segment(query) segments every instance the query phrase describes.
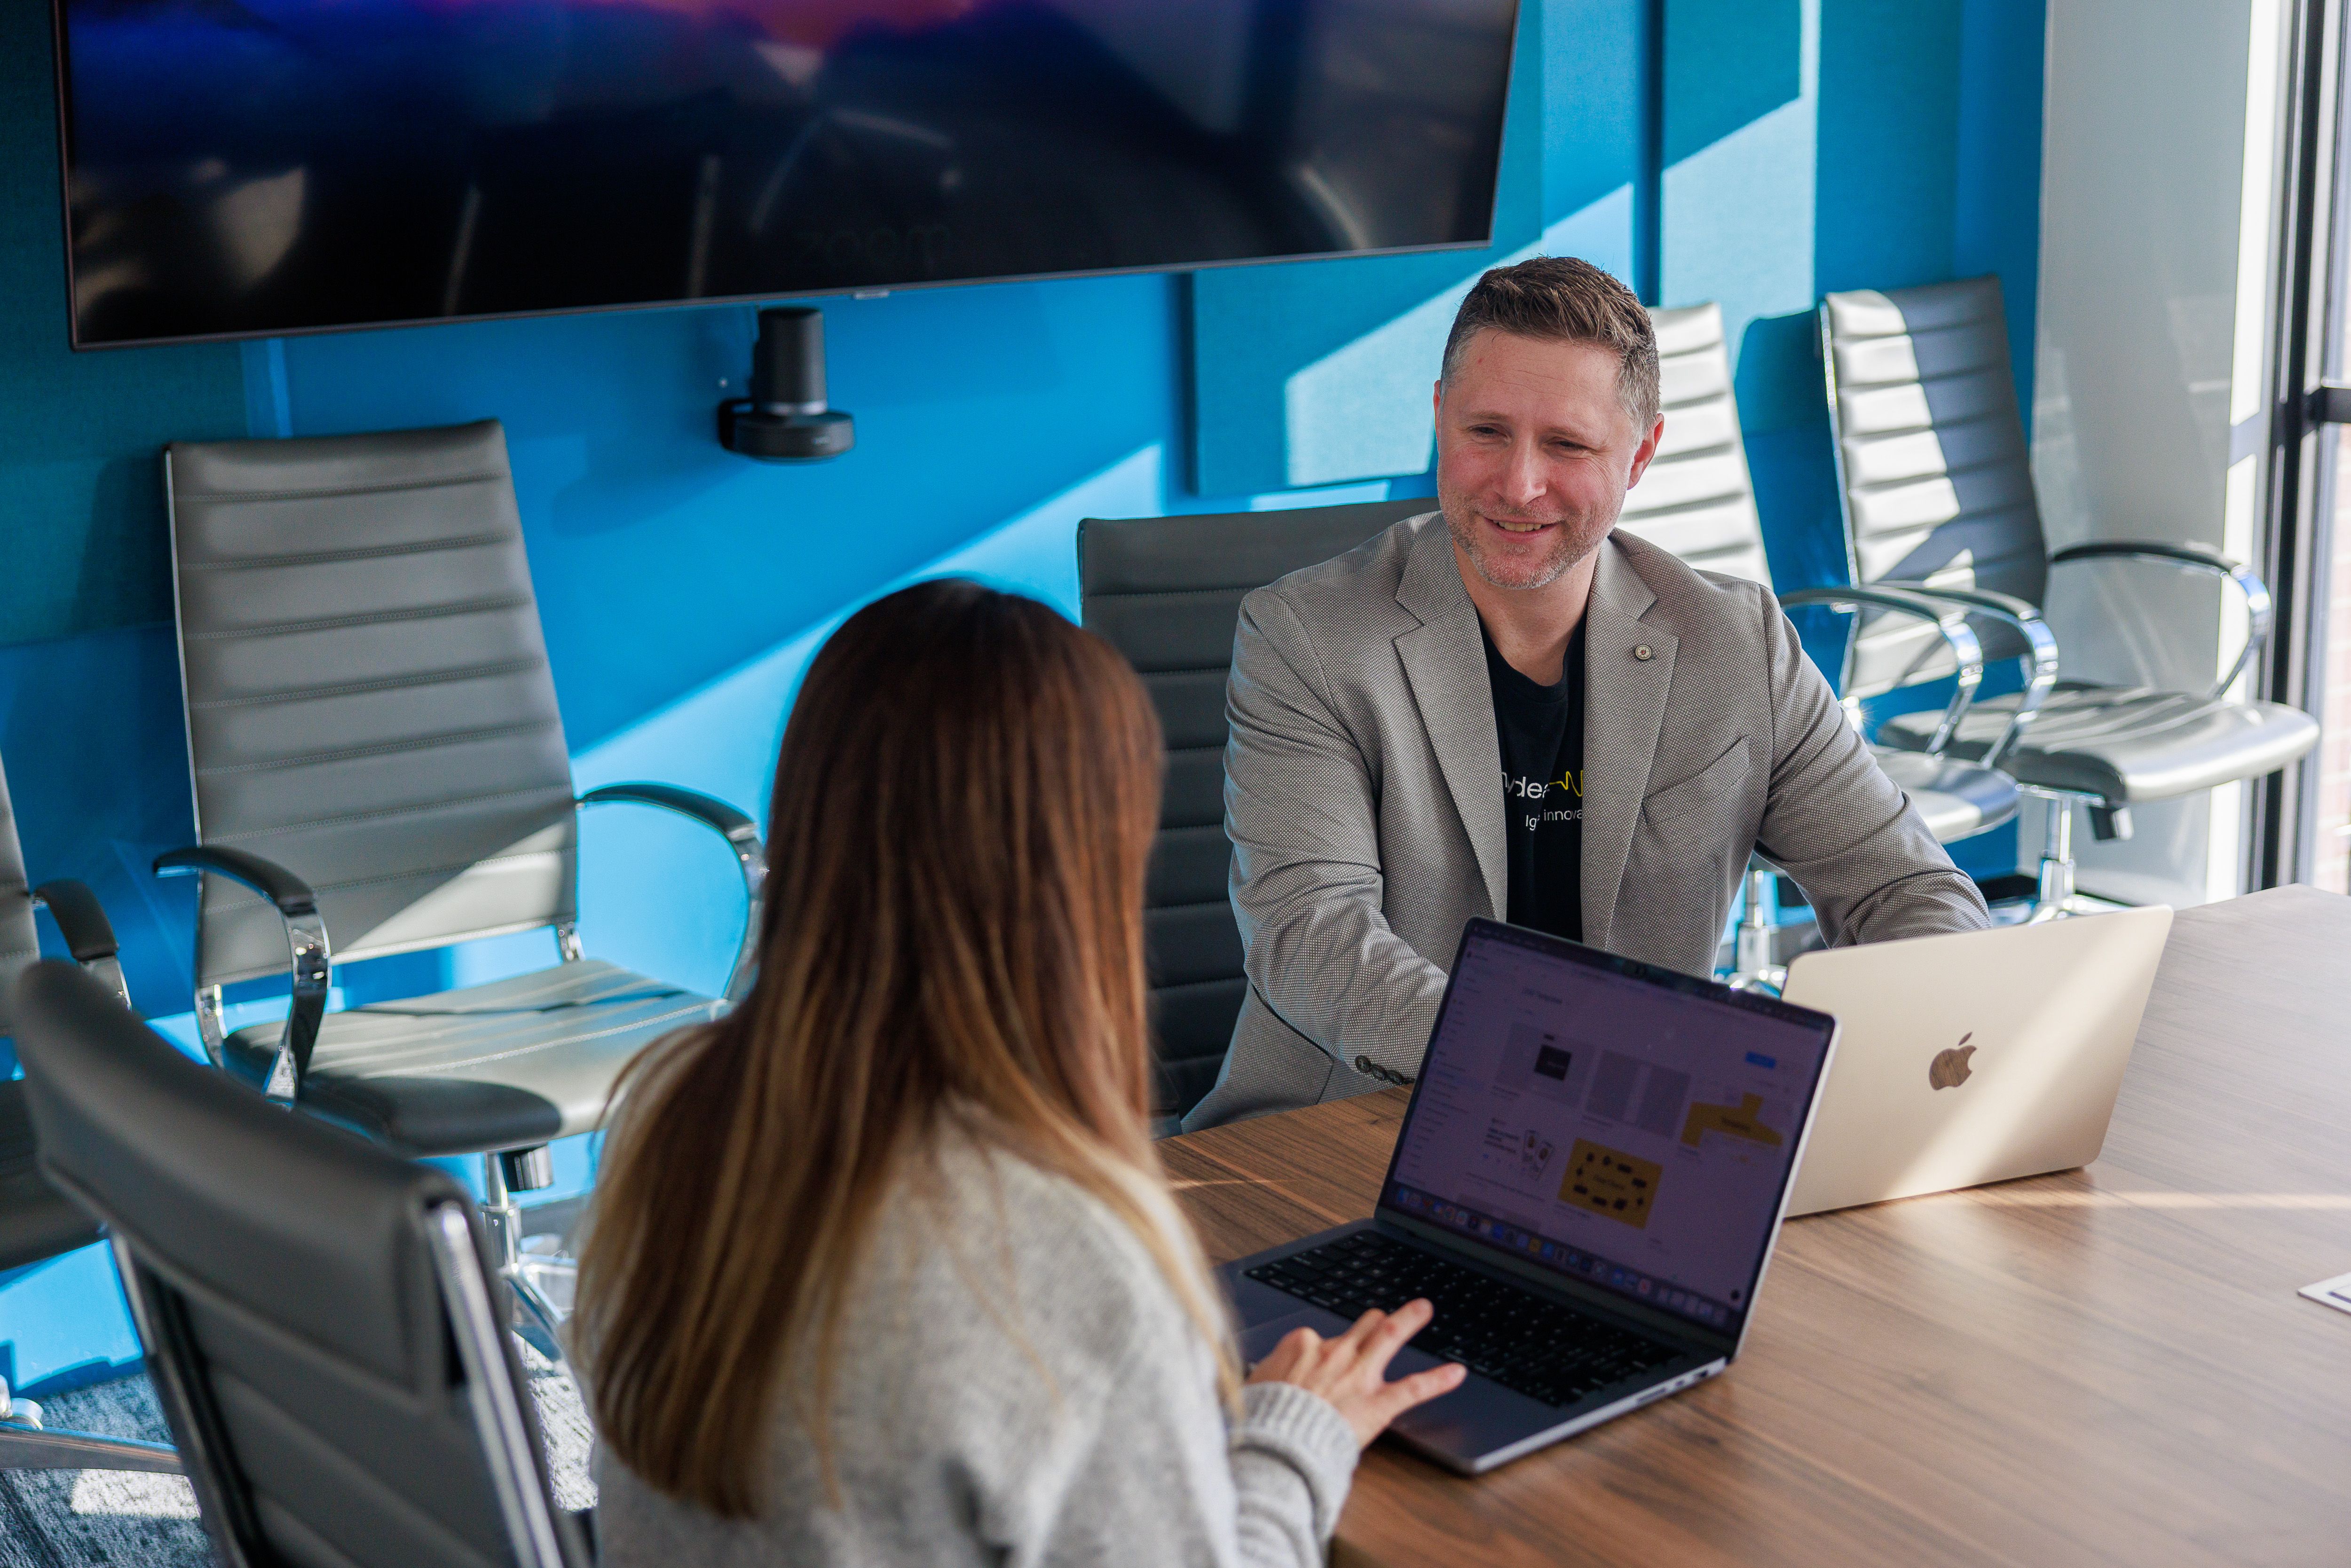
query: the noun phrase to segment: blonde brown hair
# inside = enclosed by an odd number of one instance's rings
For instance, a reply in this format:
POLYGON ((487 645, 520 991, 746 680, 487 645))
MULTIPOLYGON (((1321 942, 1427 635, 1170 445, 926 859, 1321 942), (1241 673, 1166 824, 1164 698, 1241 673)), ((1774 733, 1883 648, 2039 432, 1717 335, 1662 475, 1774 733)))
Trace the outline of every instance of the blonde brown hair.
POLYGON ((1488 329, 1537 340, 1589 343, 1608 350, 1618 357, 1618 392, 1623 406, 1644 434, 1657 421, 1661 404, 1660 367, 1652 319, 1633 290, 1604 270, 1579 258, 1539 256, 1484 272, 1459 306, 1443 354, 1441 376, 1449 382, 1470 338, 1488 329))
POLYGON ((601 1440, 647 1484, 726 1517, 751 1516, 777 1415, 794 1413, 833 1477, 827 1420, 845 1298, 895 1181, 935 1173, 939 1136, 958 1128, 1081 1185, 1134 1230, 1218 1354, 1228 1400, 1237 1379, 1225 1323, 1191 1232, 1174 1206, 1148 1135, 1150 1083, 1141 906, 1160 785, 1161 731, 1141 684, 1115 651, 1040 603, 949 580, 900 591, 852 616, 814 660, 788 722, 773 794, 759 975, 747 998, 726 1018, 655 1046, 625 1075, 580 1259, 579 1340, 601 1440))

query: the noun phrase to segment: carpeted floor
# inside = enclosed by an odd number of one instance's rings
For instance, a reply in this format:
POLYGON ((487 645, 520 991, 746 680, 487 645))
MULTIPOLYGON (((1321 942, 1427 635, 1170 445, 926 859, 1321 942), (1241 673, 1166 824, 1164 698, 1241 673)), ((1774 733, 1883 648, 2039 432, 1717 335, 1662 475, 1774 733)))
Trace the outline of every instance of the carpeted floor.
MULTIPOLYGON (((202 1568, 211 1558, 189 1485, 179 1477, 87 1470, 43 1472, 0 1472, 0 1568, 202 1568)), ((559 1505, 572 1511, 590 1507, 595 1498, 587 1470, 591 1434, 569 1376, 521 1346, 548 1448, 559 1505)), ((147 1378, 135 1375, 42 1400, 46 1427, 157 1441, 171 1440, 147 1378)))

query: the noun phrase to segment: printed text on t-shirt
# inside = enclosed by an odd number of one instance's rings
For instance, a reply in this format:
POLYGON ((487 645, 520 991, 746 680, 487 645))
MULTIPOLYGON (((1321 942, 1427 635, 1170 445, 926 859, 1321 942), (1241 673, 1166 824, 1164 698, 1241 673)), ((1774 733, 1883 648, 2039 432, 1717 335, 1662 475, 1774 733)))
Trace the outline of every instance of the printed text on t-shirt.
POLYGON ((1583 814, 1581 801, 1583 791, 1580 773, 1570 772, 1558 780, 1543 780, 1504 772, 1506 796, 1517 810, 1523 803, 1540 804, 1541 810, 1525 811, 1522 825, 1531 832, 1546 823, 1580 821, 1583 814))

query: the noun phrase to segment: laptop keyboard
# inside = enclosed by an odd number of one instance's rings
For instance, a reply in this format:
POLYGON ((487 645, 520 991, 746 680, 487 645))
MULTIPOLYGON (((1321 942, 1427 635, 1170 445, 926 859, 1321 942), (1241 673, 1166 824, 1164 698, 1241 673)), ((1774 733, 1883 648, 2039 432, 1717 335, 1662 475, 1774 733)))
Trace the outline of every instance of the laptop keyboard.
POLYGON ((1351 1319, 1368 1310, 1394 1311, 1424 1296, 1436 1309, 1432 1322, 1411 1342, 1415 1348, 1454 1362, 1544 1404, 1562 1407, 1665 1363, 1680 1353, 1520 1287, 1374 1231, 1364 1231, 1250 1269, 1247 1277, 1351 1319))

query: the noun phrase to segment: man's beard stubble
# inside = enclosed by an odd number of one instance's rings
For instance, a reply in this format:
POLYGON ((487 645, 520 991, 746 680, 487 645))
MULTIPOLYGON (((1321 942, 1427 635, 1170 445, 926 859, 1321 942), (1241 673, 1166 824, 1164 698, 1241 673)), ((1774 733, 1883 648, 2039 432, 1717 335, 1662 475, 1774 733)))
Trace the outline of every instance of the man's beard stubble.
POLYGON ((1482 580, 1497 590, 1530 591, 1548 587, 1593 551, 1613 528, 1616 520, 1614 517, 1586 536, 1562 519, 1556 528, 1553 548, 1526 577, 1515 579, 1497 576, 1494 564, 1486 558, 1478 531, 1458 515, 1465 509, 1440 497, 1440 506, 1453 540, 1482 580))

